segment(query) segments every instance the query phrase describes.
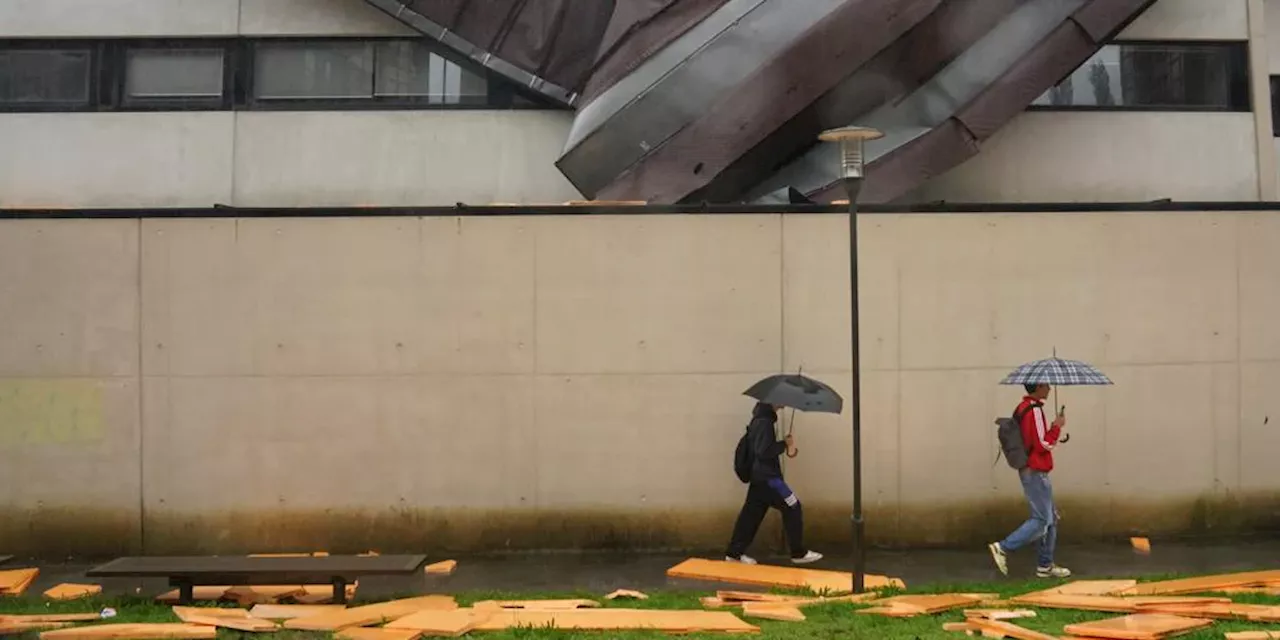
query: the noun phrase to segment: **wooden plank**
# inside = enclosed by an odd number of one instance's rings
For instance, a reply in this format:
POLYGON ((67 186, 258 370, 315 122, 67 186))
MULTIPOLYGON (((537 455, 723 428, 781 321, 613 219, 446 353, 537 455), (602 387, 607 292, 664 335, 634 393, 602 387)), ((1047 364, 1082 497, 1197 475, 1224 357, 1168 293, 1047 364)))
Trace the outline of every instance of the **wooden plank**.
POLYGON ((897 596, 878 601, 897 608, 915 610, 922 614, 932 614, 959 608, 974 606, 983 599, 976 596, 956 594, 938 594, 936 595, 909 595, 897 596))
POLYGON ((150 640, 171 639, 194 640, 213 640, 217 634, 216 627, 178 623, 160 623, 156 624, 138 623, 136 624, 113 624, 79 627, 47 631, 40 634, 41 640, 150 640))
POLYGON ((649 596, 640 591, 625 589, 619 589, 605 596, 606 600, 628 599, 643 600, 649 599, 649 596))
POLYGON ((284 625, 288 629, 318 631, 335 631, 352 627, 373 625, 403 617, 423 610, 452 610, 458 608, 455 600, 450 596, 431 595, 356 607, 330 613, 326 613, 287 620, 284 625))
POLYGON ((971 635, 979 631, 978 627, 974 626, 967 622, 947 622, 942 625, 943 631, 954 632, 963 632, 971 635))
POLYGON ((271 620, 285 620, 315 615, 338 612, 346 609, 345 605, 291 605, 269 604, 260 604, 254 606, 248 613, 252 617, 271 620))
POLYGON ((1141 584, 1126 591, 1125 595, 1175 595, 1197 593, 1208 593, 1223 588, 1236 587, 1271 581, 1280 581, 1280 570, 1262 571, 1215 575, 1141 584))
MULTIPOLYGON (((251 606, 257 604, 273 604, 286 597, 293 597, 305 594, 307 587, 300 585, 253 585, 249 586, 234 586, 224 592, 223 598, 233 600, 242 607, 251 606)), ((333 587, 326 584, 323 588, 328 598, 332 599, 333 587)))
MULTIPOLYGON (((231 587, 229 586, 195 586, 193 589, 193 601, 214 601, 221 600, 225 594, 231 587)), ((162 603, 174 603, 179 601, 180 597, 178 588, 157 595, 156 600, 162 603)))
POLYGON ((967 618, 982 618, 994 620, 1006 620, 1036 617, 1036 612, 1031 610, 988 609, 965 609, 962 614, 967 618))
POLYGON ((34 631, 39 631, 66 627, 72 624, 68 622, 19 622, 9 621, 0 615, 0 635, 15 635, 28 633, 34 631))
POLYGON ((786 595, 741 591, 725 591, 723 590, 716 593, 716 597, 727 602, 790 602, 811 599, 807 596, 786 595))
POLYGON ((1059 586, 1023 595, 1027 596, 1036 595, 1062 595, 1095 596, 1118 595, 1127 590, 1134 588, 1137 584, 1137 580, 1078 580, 1059 586))
POLYGON ((415 630, 379 628, 354 627, 336 632, 334 637, 343 640, 415 640, 423 635, 423 632, 415 630))
POLYGON ((69 613, 67 614, 11 614, 0 615, 0 618, 8 622, 21 622, 25 623, 44 622, 88 622, 102 620, 104 616, 100 613, 69 613))
POLYGON ((739 633, 757 633, 759 628, 743 621, 730 612, 616 609, 589 609, 561 611, 495 610, 488 619, 477 621, 474 631, 499 631, 520 627, 548 628, 591 631, 643 630, 678 634, 706 632, 739 633))
POLYGON ((1151 604, 1138 607, 1138 613, 1154 613, 1221 620, 1245 620, 1268 621, 1268 619, 1280 619, 1280 607, 1273 606, 1230 603, 1205 603, 1201 604, 1151 604))
MULTIPOLYGON (((738 563, 691 558, 667 570, 668 577, 774 587, 808 588, 816 592, 847 593, 852 591, 852 573, 766 565, 746 565, 738 563)), ((867 574, 864 581, 867 589, 904 588, 904 583, 899 579, 867 574)))
POLYGON ((103 586, 94 584, 84 584, 62 583, 45 591, 43 595, 47 598, 54 600, 69 600, 80 599, 95 595, 101 594, 103 586))
POLYGON ((279 630, 278 624, 272 621, 247 617, 236 617, 212 615, 190 615, 183 620, 189 623, 231 629, 244 632, 274 632, 279 630))
POLYGON ((336 576, 355 577, 370 575, 407 575, 419 573, 426 559, 426 555, 398 555, 366 556, 344 555, 345 556, 269 557, 223 556, 127 557, 117 559, 86 572, 88 577, 184 577, 208 584, 307 584, 336 576))
POLYGON ((456 569, 458 564, 456 560, 445 560, 436 563, 428 564, 424 569, 424 573, 432 575, 451 575, 456 569))
POLYGON ((761 602, 748 602, 743 605, 743 615, 746 617, 788 622, 802 622, 806 620, 806 616, 798 608, 781 603, 761 602))
POLYGON ((17 569, 0 571, 0 595, 8 595, 15 596, 22 595, 39 574, 39 568, 25 568, 23 569, 17 569))
POLYGON ((1170 636, 1208 627, 1213 624, 1211 620, 1207 620, 1170 615, 1156 614, 1138 614, 1098 621, 1067 625, 1064 629, 1067 633, 1080 636, 1116 640, 1145 640, 1170 636))
POLYGON ((1225 634, 1226 640, 1280 640, 1280 631, 1245 631, 1241 632, 1228 632, 1225 634))
MULTIPOLYGON (((298 604, 314 605, 332 603, 334 592, 332 585, 301 585, 302 592, 288 597, 298 604)), ((345 585, 345 595, 347 602, 355 598, 359 582, 345 585)))
POLYGON ((249 610, 241 608, 193 607, 186 606, 174 606, 171 611, 183 622, 194 623, 189 618, 193 617, 210 618, 208 617, 227 618, 246 618, 250 617, 249 610))
POLYGON ((584 599, 570 599, 552 600, 543 600, 501 601, 483 601, 474 603, 473 608, 478 609, 519 609, 547 611, 571 610, 585 608, 597 608, 601 606, 598 602, 584 599))
POLYGON ((422 635, 430 636, 459 637, 473 630, 478 620, 486 619, 491 614, 481 610, 469 609, 460 609, 451 611, 423 611, 400 618, 387 624, 384 628, 394 630, 413 630, 422 635))
POLYGON ((1127 613, 1136 611, 1138 605, 1124 598, 1109 596, 1076 596, 1048 594, 1044 595, 1021 596, 1010 599, 1011 603, 1019 605, 1045 608, 1062 609, 1116 613, 1127 613))
POLYGON ((971 625, 977 627, 985 636, 999 638, 1012 638, 1016 640, 1059 640, 1053 636, 1034 631, 1014 624, 1002 621, 977 618, 967 621, 971 625))

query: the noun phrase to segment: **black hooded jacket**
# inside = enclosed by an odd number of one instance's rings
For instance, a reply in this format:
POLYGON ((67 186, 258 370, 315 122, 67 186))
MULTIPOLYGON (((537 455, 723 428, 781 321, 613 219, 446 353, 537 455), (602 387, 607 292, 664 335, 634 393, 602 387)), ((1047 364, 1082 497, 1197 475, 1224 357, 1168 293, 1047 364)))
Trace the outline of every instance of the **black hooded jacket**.
POLYGON ((775 427, 777 420, 777 414, 771 405, 758 403, 753 410, 753 416, 747 428, 748 438, 754 458, 751 478, 753 482, 765 482, 769 480, 782 478, 782 471, 779 458, 786 450, 786 441, 778 441, 775 427))

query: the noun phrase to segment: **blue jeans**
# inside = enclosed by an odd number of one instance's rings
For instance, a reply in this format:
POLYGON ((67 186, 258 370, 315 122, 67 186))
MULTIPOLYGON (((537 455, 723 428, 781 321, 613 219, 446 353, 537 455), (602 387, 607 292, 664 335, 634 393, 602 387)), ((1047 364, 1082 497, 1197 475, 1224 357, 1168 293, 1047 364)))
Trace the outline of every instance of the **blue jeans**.
POLYGON ((1054 554, 1056 545, 1058 516, 1053 499, 1052 487, 1047 473, 1024 468, 1019 473, 1024 492, 1030 507, 1030 518, 1000 543, 1000 547, 1007 552, 1013 552, 1038 540, 1039 544, 1038 562, 1040 567, 1050 567, 1054 565, 1054 554))

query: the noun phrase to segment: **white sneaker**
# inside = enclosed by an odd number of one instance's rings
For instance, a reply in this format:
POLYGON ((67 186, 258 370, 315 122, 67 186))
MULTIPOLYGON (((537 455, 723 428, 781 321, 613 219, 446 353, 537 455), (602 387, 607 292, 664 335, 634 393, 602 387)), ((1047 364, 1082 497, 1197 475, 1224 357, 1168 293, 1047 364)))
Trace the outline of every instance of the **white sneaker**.
POLYGON ((1007 555, 997 542, 988 545, 992 558, 997 568, 1001 574, 1007 576, 1008 574, 1007 555))
POLYGON ((1072 572, 1066 568, 1055 565, 1047 567, 1038 567, 1036 571, 1037 578, 1067 578, 1071 576, 1072 572))
POLYGON ((758 563, 755 559, 744 554, 736 558, 729 556, 724 557, 726 562, 737 563, 745 565, 757 565, 758 563))
POLYGON ((791 562, 798 565, 809 564, 822 560, 824 556, 817 552, 810 550, 803 556, 799 558, 792 558, 791 562))

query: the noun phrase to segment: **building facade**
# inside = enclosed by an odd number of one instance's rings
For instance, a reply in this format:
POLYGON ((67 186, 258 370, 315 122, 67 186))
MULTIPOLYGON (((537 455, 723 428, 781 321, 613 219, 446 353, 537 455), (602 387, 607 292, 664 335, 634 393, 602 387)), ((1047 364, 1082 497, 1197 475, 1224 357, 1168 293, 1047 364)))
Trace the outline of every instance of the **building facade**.
MULTIPOLYGON (((906 73, 863 52, 846 83, 797 85, 815 94, 802 112, 730 111, 750 91, 775 103, 793 91, 771 94, 773 79, 799 75, 793 68, 772 76, 752 67, 715 69, 744 79, 698 95, 695 82, 672 87, 640 77, 666 64, 678 71, 695 68, 696 58, 662 59, 732 10, 755 17, 769 4, 726 3, 687 18, 682 30, 646 35, 653 19, 618 35, 618 14, 609 25, 570 23, 565 29, 600 31, 599 39, 569 52, 598 62, 573 99, 520 79, 530 75, 490 59, 520 57, 499 38, 493 56, 464 51, 452 40, 429 37, 431 20, 407 20, 415 2, 393 17, 384 2, 359 0, 2 0, 0 15, 0 208, 275 207, 556 203, 587 197, 652 201, 753 201, 780 187, 797 186, 819 198, 830 180, 812 164, 827 162, 808 134, 787 134, 816 109, 845 113, 899 136, 873 160, 914 144, 919 151, 895 156, 915 166, 944 155, 952 159, 906 179, 900 166, 870 198, 899 201, 1036 202, 1181 200, 1198 201, 1272 200, 1278 198, 1269 77, 1280 70, 1280 4, 1271 0, 1157 0, 1109 17, 1118 30, 1096 51, 1068 47, 1043 54, 1076 70, 1005 121, 963 110, 1018 78, 1018 51, 1032 59, 1067 26, 1082 30, 1101 14, 1084 0, 933 3, 917 0, 886 28, 900 37, 884 45, 906 47, 940 31, 958 42, 938 57, 893 109, 854 109, 840 91, 853 92, 874 70, 888 67, 901 85, 906 73), (677 107, 778 124, 734 138, 677 107), (605 54, 657 34, 627 72, 611 68, 605 54), (645 105, 645 97, 677 90, 691 102, 645 105), (960 147, 928 147, 929 138, 952 136, 963 127, 960 147), (701 160, 706 148, 730 152, 701 160)), ((761 28, 775 28, 783 61, 816 30, 760 16, 761 28)), ((841 19, 838 1, 813 3, 814 25, 841 19)), ((818 42, 813 51, 836 56, 829 44, 818 42)), ((576 68, 571 60, 546 72, 576 68)))

